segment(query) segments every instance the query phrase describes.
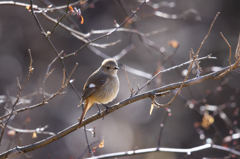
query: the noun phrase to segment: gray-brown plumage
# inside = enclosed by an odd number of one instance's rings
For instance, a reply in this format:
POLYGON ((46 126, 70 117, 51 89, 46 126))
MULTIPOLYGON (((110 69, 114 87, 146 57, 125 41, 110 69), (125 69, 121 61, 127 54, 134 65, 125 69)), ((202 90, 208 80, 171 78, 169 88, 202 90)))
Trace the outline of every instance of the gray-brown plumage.
POLYGON ((106 104, 110 102, 115 99, 118 93, 119 89, 119 80, 117 74, 118 69, 119 69, 117 64, 115 60, 113 59, 107 59, 103 61, 101 66, 94 72, 90 75, 85 84, 83 90, 82 100, 80 101, 79 106, 85 101, 85 104, 83 112, 79 122, 79 127, 81 127, 82 121, 84 118, 87 112, 95 103, 100 104, 106 104))

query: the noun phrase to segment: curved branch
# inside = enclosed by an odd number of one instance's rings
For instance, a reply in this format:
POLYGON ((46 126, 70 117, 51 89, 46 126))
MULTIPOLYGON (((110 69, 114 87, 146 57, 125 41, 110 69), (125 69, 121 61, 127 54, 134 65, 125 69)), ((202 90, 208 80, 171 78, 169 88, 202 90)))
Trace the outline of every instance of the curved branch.
MULTIPOLYGON (((32 151, 39 148, 49 144, 61 138, 78 129, 78 121, 77 123, 59 132, 55 135, 47 138, 38 142, 28 145, 20 147, 18 146, 14 148, 0 154, 0 159, 8 158, 32 151)), ((134 96, 131 97, 120 102, 115 104, 109 108, 107 114, 108 114, 120 108, 142 99, 149 98, 150 98, 157 94, 158 95, 164 95, 168 93, 168 91, 173 89, 178 88, 182 85, 182 82, 178 82, 176 83, 170 84, 141 94, 134 96)), ((229 67, 229 66, 218 71, 199 77, 188 80, 183 84, 183 87, 189 86, 195 84, 211 79, 213 79, 220 74, 230 68, 229 67)), ((98 113, 86 119, 82 122, 82 126, 86 126, 85 125, 90 123, 105 116, 105 112, 102 111, 100 116, 98 113)), ((239 64, 238 67, 240 67, 239 64)))

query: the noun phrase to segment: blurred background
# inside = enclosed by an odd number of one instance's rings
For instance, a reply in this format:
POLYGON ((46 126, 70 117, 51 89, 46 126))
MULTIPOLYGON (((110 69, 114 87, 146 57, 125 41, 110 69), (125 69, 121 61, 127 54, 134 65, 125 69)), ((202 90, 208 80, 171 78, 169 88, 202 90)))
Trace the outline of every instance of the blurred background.
MULTIPOLYGON (((202 75, 212 72, 213 66, 222 67, 228 66, 229 48, 220 34, 221 31, 232 47, 232 62, 234 62, 234 55, 238 40, 240 24, 240 0, 214 0, 208 1, 194 0, 176 0, 168 1, 153 0, 143 5, 131 21, 123 25, 124 28, 135 29, 143 33, 160 32, 143 38, 134 33, 117 31, 110 36, 94 42, 100 44, 110 43, 120 39, 121 41, 115 45, 104 48, 93 47, 110 57, 114 57, 129 46, 134 46, 118 62, 121 66, 125 65, 152 75, 158 70, 164 69, 180 64, 189 60, 189 52, 191 48, 196 52, 205 36, 217 12, 221 13, 217 19, 208 38, 205 42, 198 57, 202 57, 211 54, 218 60, 209 59, 201 61, 200 65, 203 70, 202 75), (148 44, 144 43, 144 38, 148 39, 148 44)), ((210 80, 182 89, 180 94, 168 108, 171 109, 171 115, 167 117, 161 138, 161 147, 180 148, 189 148, 205 144, 210 139, 213 143, 239 149, 239 140, 224 142, 225 137, 237 132, 239 116, 236 115, 239 109, 239 90, 240 82, 239 70, 235 70, 219 80, 210 80), (214 122, 208 126, 203 125, 206 113, 214 118, 214 122), (207 105, 214 106, 214 111, 208 111, 207 105), (221 113, 225 114, 228 120, 221 117, 221 113)), ((30 12, 24 7, 12 5, 0 5, 0 96, 5 97, 16 97, 19 91, 16 76, 22 84, 28 76, 29 58, 28 48, 31 50, 33 61, 34 72, 21 93, 21 97, 30 100, 30 104, 18 104, 16 109, 36 104, 43 101, 40 92, 48 66, 56 56, 53 50, 42 33, 30 12)), ((126 106, 108 115, 104 119, 100 119, 87 125, 87 128, 96 128, 96 137, 87 132, 89 143, 96 143, 91 146, 96 147, 104 138, 104 147, 95 149, 95 155, 131 150, 156 147, 158 142, 159 128, 166 114, 166 108, 154 109, 150 117, 149 113, 151 105, 151 99, 144 99, 126 106)), ((77 107, 80 100, 74 90, 69 86, 64 89, 64 94, 56 96, 46 105, 27 111, 22 112, 13 117, 8 124, 13 127, 23 129, 34 129, 48 125, 47 131, 56 133, 76 123, 83 110, 77 107)), ((68 14, 62 23, 83 33, 88 33, 94 30, 103 30, 113 28, 125 20, 141 3, 134 0, 89 0, 84 4, 75 6, 80 9, 85 22, 81 25, 79 19, 74 13, 68 14)), ((47 158, 51 159, 76 158, 89 156, 84 132, 82 128, 59 140, 29 153, 15 157, 20 159, 29 158, 47 158)), ((78 62, 78 66, 72 76, 73 84, 81 97, 83 87, 88 76, 100 66, 103 58, 95 53, 92 47, 86 47, 74 55, 63 60, 69 73, 78 62)), ((84 43, 72 35, 66 30, 58 26, 50 38, 58 52, 64 51, 63 55, 67 55, 79 49, 84 43)), ((36 142, 49 137, 49 135, 38 134, 34 139, 31 133, 17 133, 12 135, 6 127, 0 149, 3 152, 18 145, 22 146, 36 142)), ((184 80, 181 72, 189 67, 186 65, 157 77, 151 84, 144 88, 140 93, 159 87, 184 80)), ((61 62, 57 60, 50 68, 54 70, 45 83, 45 91, 49 94, 57 92, 61 87, 63 75, 61 62)), ((110 105, 130 97, 130 92, 125 71, 122 66, 118 74, 121 86, 117 98, 110 105)), ((164 158, 174 159, 181 158, 194 158, 185 154, 160 152, 128 157, 132 159, 139 158, 145 159, 164 158)), ((233 157, 228 153, 211 149, 192 153, 198 157, 233 157)), ((146 82, 148 78, 127 72, 130 84, 135 90, 146 82)), ((33 3, 40 7, 45 8, 49 5, 57 6, 66 5, 69 0, 34 0, 33 3)), ((37 17, 45 31, 51 31, 55 24, 48 20, 39 13, 37 17)), ((7 112, 4 107, 11 108, 13 100, 1 100, 0 116, 7 112)), ((66 9, 45 13, 53 18, 57 19, 61 18, 66 9)), ((165 104, 172 98, 175 90, 171 94, 157 99, 159 103, 165 104)), ((88 117, 96 113, 99 109, 95 106, 85 115, 88 117)), ((93 39, 101 35, 93 33, 88 39, 93 39)), ((28 3, 30 1, 18 0, 17 2, 28 3)), ((190 77, 195 77, 196 73, 192 72, 190 77)), ((70 4, 77 1, 71 0, 70 4)))

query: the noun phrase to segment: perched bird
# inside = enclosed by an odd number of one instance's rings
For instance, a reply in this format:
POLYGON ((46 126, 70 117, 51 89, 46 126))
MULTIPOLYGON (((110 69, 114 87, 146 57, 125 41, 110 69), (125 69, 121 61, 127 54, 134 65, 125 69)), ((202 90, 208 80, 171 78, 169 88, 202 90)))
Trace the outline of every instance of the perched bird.
POLYGON ((81 127, 82 121, 84 118, 87 112, 95 103, 98 104, 106 104, 110 102, 115 99, 118 93, 119 89, 119 80, 117 74, 117 72, 119 68, 116 61, 113 59, 105 59, 102 63, 102 65, 94 72, 90 75, 85 84, 83 90, 82 100, 80 102, 78 106, 80 106, 85 100, 85 104, 83 112, 81 117, 79 121, 79 127, 81 127))

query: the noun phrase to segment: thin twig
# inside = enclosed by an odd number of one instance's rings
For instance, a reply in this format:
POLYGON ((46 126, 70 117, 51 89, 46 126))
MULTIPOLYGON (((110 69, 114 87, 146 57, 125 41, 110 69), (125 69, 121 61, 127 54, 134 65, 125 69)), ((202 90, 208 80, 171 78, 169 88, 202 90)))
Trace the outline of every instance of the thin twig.
MULTIPOLYGON (((223 72, 215 77, 214 79, 218 79, 222 77, 231 71, 231 70, 239 67, 240 60, 240 56, 237 56, 235 59, 235 63, 233 65, 229 65, 229 69, 224 72, 223 72)), ((239 48, 239 44, 240 44, 238 40, 238 45, 237 45, 236 52, 240 52, 238 51, 237 51, 239 48)))
POLYGON ((47 128, 48 128, 48 125, 45 126, 40 128, 32 129, 23 129, 15 128, 11 126, 8 125, 7 128, 15 131, 21 133, 31 133, 44 134, 51 135, 52 136, 56 134, 52 132, 43 131, 47 128))
POLYGON ((44 92, 46 80, 53 70, 52 71, 51 70, 49 74, 49 72, 50 68, 55 61, 60 57, 63 52, 64 51, 60 52, 57 56, 57 57, 54 58, 50 64, 49 64, 47 69, 46 72, 43 82, 42 87, 42 94, 44 100, 45 98, 44 92))
POLYGON ((217 18, 220 13, 221 12, 218 12, 215 17, 213 21, 212 22, 207 34, 201 43, 200 46, 197 51, 195 56, 199 56, 198 55, 204 43, 210 34, 212 28, 217 18))
MULTIPOLYGON (((94 43, 92 42, 88 44, 90 45, 101 48, 105 48, 111 46, 113 46, 122 41, 120 39, 114 42, 103 44, 94 43)), ((79 39, 85 43, 88 43, 90 41, 88 40, 87 40, 84 38, 74 33, 71 33, 72 35, 78 39, 79 39)))
MULTIPOLYGON (((228 58, 229 65, 230 67, 231 65, 231 45, 229 43, 222 33, 221 31, 220 34, 224 40, 227 44, 229 48, 229 60, 228 58)), ((231 66, 230 68, 231 71, 231 66)))
POLYGON ((51 31, 50 34, 48 34, 46 38, 47 38, 52 34, 53 34, 54 31, 62 20, 63 20, 68 13, 69 6, 70 0, 68 0, 67 6, 66 9, 67 7, 65 14, 60 18, 51 31))

